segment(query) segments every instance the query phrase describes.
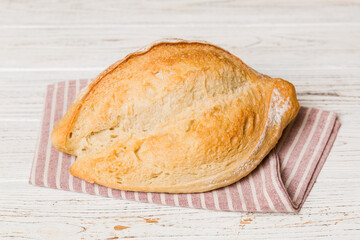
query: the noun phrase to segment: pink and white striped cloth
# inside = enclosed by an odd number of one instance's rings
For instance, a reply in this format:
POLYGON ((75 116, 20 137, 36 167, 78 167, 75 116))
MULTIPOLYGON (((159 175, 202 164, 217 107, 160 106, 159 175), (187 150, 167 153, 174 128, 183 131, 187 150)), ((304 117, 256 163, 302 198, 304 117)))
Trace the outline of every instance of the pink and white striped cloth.
POLYGON ((276 147, 250 175, 236 183, 220 189, 203 193, 185 194, 147 193, 116 190, 83 181, 69 174, 70 165, 75 161, 75 157, 57 151, 51 144, 50 135, 55 123, 63 116, 81 89, 88 85, 89 80, 77 80, 56 83, 48 86, 46 96, 40 135, 34 159, 29 182, 34 185, 122 199, 176 206, 204 209, 232 211, 267 212, 298 212, 306 199, 326 159, 335 140, 340 125, 335 113, 316 109, 302 107, 296 119, 288 126, 276 147))

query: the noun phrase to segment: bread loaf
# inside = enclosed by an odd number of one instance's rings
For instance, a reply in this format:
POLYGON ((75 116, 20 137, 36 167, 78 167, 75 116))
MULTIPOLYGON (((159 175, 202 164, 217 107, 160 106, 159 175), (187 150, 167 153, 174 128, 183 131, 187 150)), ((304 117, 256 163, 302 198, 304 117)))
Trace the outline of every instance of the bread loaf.
POLYGON ((179 193, 204 192, 234 183, 249 174, 262 160, 276 144, 284 129, 297 114, 299 107, 294 87, 290 82, 277 78, 272 78, 254 71, 238 58, 223 49, 207 43, 182 41, 172 42, 163 41, 155 44, 147 49, 133 53, 112 65, 98 76, 91 83, 77 98, 63 118, 56 125, 51 136, 53 145, 60 151, 77 156, 76 162, 70 167, 71 174, 86 181, 122 190, 179 193))

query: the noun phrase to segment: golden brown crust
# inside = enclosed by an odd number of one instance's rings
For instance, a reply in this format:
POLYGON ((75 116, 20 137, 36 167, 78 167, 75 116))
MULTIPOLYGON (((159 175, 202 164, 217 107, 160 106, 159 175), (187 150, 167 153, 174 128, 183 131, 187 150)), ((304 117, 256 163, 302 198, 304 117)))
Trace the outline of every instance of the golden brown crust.
POLYGON ((274 79, 256 72, 225 50, 207 43, 181 41, 177 42, 161 42, 153 45, 145 51, 131 54, 112 65, 97 77, 74 103, 66 114, 55 127, 51 137, 54 146, 61 151, 79 156, 71 168, 71 174, 87 181, 118 189, 141 191, 166 192, 202 192, 225 186, 237 181, 252 171, 276 144, 284 128, 297 114, 299 107, 293 85, 281 79, 274 79))

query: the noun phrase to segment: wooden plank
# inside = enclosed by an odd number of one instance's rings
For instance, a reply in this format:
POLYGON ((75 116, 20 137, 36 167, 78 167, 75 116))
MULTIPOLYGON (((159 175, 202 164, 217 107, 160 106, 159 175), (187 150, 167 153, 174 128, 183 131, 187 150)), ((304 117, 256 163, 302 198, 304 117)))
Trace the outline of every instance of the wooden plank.
POLYGON ((33 24, 46 25, 98 25, 110 24, 117 25, 121 24, 128 25, 141 24, 145 25, 164 24, 179 25, 184 24, 189 25, 200 24, 204 25, 213 24, 253 24, 266 23, 271 24, 312 23, 358 22, 359 18, 360 2, 356 0, 333 0, 329 1, 315 0, 294 1, 278 0, 269 2, 264 0, 226 1, 216 0, 210 1, 202 0, 170 1, 155 0, 150 3, 144 0, 140 1, 118 1, 114 0, 98 1, 88 1, 84 0, 74 2, 70 0, 63 1, 55 0, 44 2, 40 0, 30 1, 18 1, 6 0, 0 2, 0 24, 5 25, 29 25, 33 24))
POLYGON ((163 37, 178 37, 188 39, 199 39, 208 41, 221 46, 238 56, 245 62, 256 69, 339 69, 343 68, 351 69, 360 67, 360 31, 359 33, 360 23, 355 25, 290 27, 286 26, 270 27, 252 27, 232 26, 216 28, 210 26, 198 27, 142 27, 130 28, 121 26, 112 28, 97 29, 89 28, 31 28, 27 29, 17 28, 2 29, 0 41, 0 60, 1 64, 0 71, 9 71, 38 70, 46 68, 50 70, 75 70, 75 69, 100 71, 119 59, 145 45, 163 37))
MULTIPOLYGON (((344 117, 351 122, 356 122, 357 119, 350 117, 357 112, 351 111, 359 105, 360 98, 358 94, 360 90, 360 69, 346 70, 339 70, 335 69, 331 70, 312 70, 304 71, 300 69, 296 70, 284 69, 275 69, 263 71, 259 68, 258 70, 274 77, 281 77, 293 83, 296 87, 300 103, 304 106, 321 108, 321 109, 334 111, 340 114, 340 120, 344 117)), ((46 83, 47 84, 58 81, 82 78, 88 78, 96 76, 97 71, 48 71, 44 69, 43 71, 3 72, 0 75, 0 95, 2 99, 0 102, 0 120, 11 121, 39 121, 41 116, 46 83)))
MULTIPOLYGON (((305 70, 295 68, 276 68, 268 69, 263 68, 257 69, 258 71, 273 77, 279 77, 285 79, 294 83, 295 85, 315 89, 319 91, 332 91, 343 88, 351 89, 358 86, 360 81, 360 68, 344 69, 330 69, 316 68, 305 70)), ((84 70, 80 68, 74 68, 70 70, 66 69, 56 69, 46 68, 36 69, 30 68, 19 71, 1 69, 0 80, 1 86, 20 86, 24 86, 40 88, 55 82, 67 80, 95 78, 103 69, 102 68, 91 70, 84 70)))
MULTIPOLYGON (((318 108, 325 110, 334 111, 340 115, 340 119, 346 119, 354 123, 357 121, 351 121, 351 116, 359 114, 355 112, 353 114, 350 110, 356 109, 360 102, 359 97, 355 95, 359 88, 354 85, 354 89, 340 89, 333 90, 333 93, 324 92, 327 90, 336 88, 336 86, 332 87, 333 88, 318 86, 324 90, 319 91, 305 87, 307 86, 296 85, 298 93, 298 98, 302 106, 318 108), (343 104, 338 104, 339 100, 343 104)), ((37 87, 32 90, 32 96, 27 99, 16 96, 9 97, 0 102, 0 121, 40 121, 41 115, 43 109, 44 91, 44 87, 37 87)), ((0 90, 0 95, 7 95, 11 91, 16 88, 15 92, 24 96, 26 96, 29 88, 27 86, 15 87, 2 86, 0 90)))
MULTIPOLYGON (((39 132, 39 122, 9 121, 1 121, 0 130, 0 158, 6 161, 0 161, 0 173, 1 177, 0 182, 20 180, 26 180, 28 179, 39 132)), ((339 133, 338 138, 325 165, 320 176, 319 181, 325 181, 337 179, 343 179, 360 180, 359 173, 353 169, 360 168, 360 163, 357 158, 360 154, 360 149, 358 149, 358 144, 360 140, 360 129, 353 128, 352 125, 357 123, 351 121, 351 120, 360 118, 360 114, 346 114, 342 119, 343 125, 339 133)))
POLYGON ((360 187, 360 181, 345 182, 337 181, 330 184, 326 182, 318 182, 315 186, 300 214, 284 214, 236 213, 186 209, 118 200, 80 194, 76 194, 31 186, 18 182, 10 183, 0 183, 3 194, 0 195, 0 219, 1 223, 0 230, 0 238, 3 239, 12 236, 16 236, 31 239, 83 239, 104 239, 114 237, 123 238, 133 236, 137 239, 221 239, 225 238, 229 239, 248 238, 261 239, 265 236, 277 239, 290 238, 310 238, 314 237, 352 239, 358 234, 358 227, 360 223, 360 205, 359 201, 360 193, 352 190, 360 187), (130 227, 121 231, 114 230, 117 225, 130 227), (154 219, 152 223, 145 219, 154 219), (354 188, 348 188, 349 184, 354 188))

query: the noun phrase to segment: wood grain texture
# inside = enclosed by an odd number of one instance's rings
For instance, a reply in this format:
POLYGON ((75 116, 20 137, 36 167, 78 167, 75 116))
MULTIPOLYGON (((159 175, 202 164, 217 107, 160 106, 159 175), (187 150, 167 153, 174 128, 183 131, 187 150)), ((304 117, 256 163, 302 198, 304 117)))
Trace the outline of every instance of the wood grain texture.
POLYGON ((242 25, 218 27, 206 26, 187 26, 183 27, 145 26, 134 27, 118 26, 110 28, 93 28, 89 27, 75 28, 58 28, 54 27, 38 28, 10 28, 2 29, 2 38, 0 38, 0 55, 3 59, 0 71, 13 70, 42 69, 46 68, 54 70, 66 69, 70 70, 79 69, 100 71, 111 64, 143 46, 159 39, 173 37, 195 40, 204 39, 220 46, 242 59, 246 63, 256 69, 262 70, 278 68, 289 69, 327 69, 360 68, 360 63, 354 59, 360 59, 359 47, 360 29, 360 23, 356 24, 342 24, 334 26, 270 26, 242 26, 242 25), (11 59, 6 57, 12 55, 11 59), (69 61, 70 57, 74 61, 69 61))
POLYGON ((264 0, 251 0, 239 1, 229 0, 225 1, 219 0, 189 0, 185 1, 167 0, 157 0, 149 2, 145 0, 135 1, 121 0, 89 1, 83 0, 74 2, 70 0, 63 1, 53 0, 46 3, 40 0, 30 1, 20 0, 16 1, 6 0, 0 2, 0 20, 3 24, 16 25, 69 25, 74 26, 84 24, 93 26, 100 25, 118 24, 135 25, 142 24, 146 25, 167 24, 175 25, 188 24, 221 24, 228 25, 240 23, 246 24, 301 23, 319 23, 357 22, 357 18, 360 7, 360 2, 356 0, 332 0, 328 1, 320 0, 289 1, 285 0, 268 1, 264 0))
POLYGON ((42 1, 6 0, 0 2, 0 201, 0 239, 244 239, 314 239, 360 239, 360 233, 360 158, 360 115, 359 111, 360 97, 360 0, 272 1, 207 1, 203 0, 189 1, 91 1, 42 1), (296 86, 300 105, 338 112, 342 125, 337 140, 311 193, 300 214, 283 214, 237 213, 196 210, 125 201, 41 188, 28 185, 28 179, 38 133, 46 85, 58 81, 82 78, 92 78, 110 64, 141 46, 164 37, 180 37, 188 39, 203 39, 224 47, 259 71, 274 77, 281 77, 292 82, 296 86))

